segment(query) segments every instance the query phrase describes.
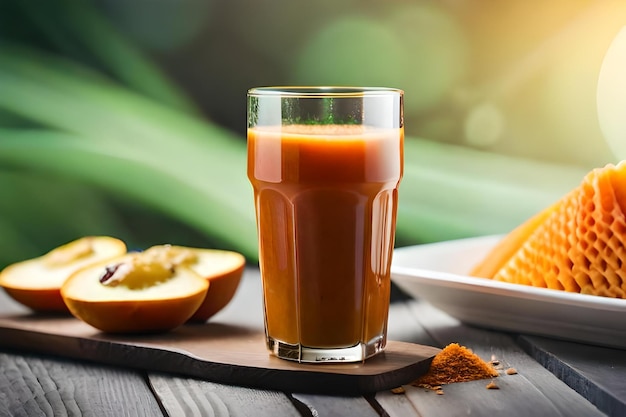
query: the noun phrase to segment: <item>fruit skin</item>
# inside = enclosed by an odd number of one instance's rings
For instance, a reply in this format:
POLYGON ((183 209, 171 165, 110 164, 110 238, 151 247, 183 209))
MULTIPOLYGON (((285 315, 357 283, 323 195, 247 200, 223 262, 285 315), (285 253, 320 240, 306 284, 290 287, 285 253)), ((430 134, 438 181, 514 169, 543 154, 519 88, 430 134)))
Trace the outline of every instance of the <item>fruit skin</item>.
POLYGON ((95 328, 107 333, 157 333, 169 331, 183 324, 197 309, 204 299, 206 291, 200 291, 188 297, 164 300, 124 300, 101 302, 96 303, 69 297, 65 301, 74 316, 95 328))
MULTIPOLYGON (((37 312, 46 313, 70 313, 60 293, 60 288, 64 281, 75 271, 102 260, 122 255, 127 251, 126 244, 117 238, 106 236, 86 236, 66 245, 86 239, 95 240, 102 244, 108 245, 107 253, 98 257, 93 257, 89 262, 80 261, 76 262, 76 267, 68 269, 67 274, 62 280, 53 279, 46 285, 30 285, 28 275, 15 284, 14 276, 39 264, 43 265, 48 254, 9 265, 0 272, 0 284, 8 295, 18 302, 37 312)), ((43 268, 41 273, 48 273, 54 270, 49 268, 46 272, 43 268)))
POLYGON ((214 315, 225 307, 232 299, 238 287, 245 268, 245 258, 241 255, 241 264, 233 270, 228 271, 215 275, 204 276, 210 283, 206 296, 201 305, 189 320, 192 323, 201 323, 205 322, 214 315))
POLYGON ((17 302, 37 312, 46 313, 68 313, 69 311, 62 298, 58 288, 48 289, 11 288, 13 287, 3 286, 6 293, 17 302))
POLYGON ((185 323, 201 305, 207 293, 209 282, 190 269, 182 266, 176 267, 175 278, 163 284, 150 285, 148 289, 131 290, 121 285, 117 288, 108 287, 100 283, 100 278, 106 266, 120 262, 131 255, 126 255, 109 261, 96 264, 78 271, 70 276, 61 288, 61 294, 72 315, 97 329, 107 333, 155 333, 169 331, 185 323), (188 293, 171 295, 174 285, 178 288, 191 288, 188 293), (147 295, 151 291, 152 295, 147 295))

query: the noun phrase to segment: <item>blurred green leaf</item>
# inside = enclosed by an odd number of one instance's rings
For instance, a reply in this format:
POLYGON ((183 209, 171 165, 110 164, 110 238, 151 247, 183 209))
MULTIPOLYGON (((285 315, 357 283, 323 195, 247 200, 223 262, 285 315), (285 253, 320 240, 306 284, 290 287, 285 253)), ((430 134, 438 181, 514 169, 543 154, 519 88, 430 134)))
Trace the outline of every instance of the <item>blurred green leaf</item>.
MULTIPOLYGON (((240 214, 252 209, 251 190, 247 183, 240 185, 246 189, 229 189, 234 195, 228 201, 215 196, 210 189, 203 188, 204 180, 200 173, 201 167, 190 167, 184 158, 180 163, 178 173, 162 170, 128 153, 118 153, 113 149, 73 135, 44 131, 5 131, 0 131, 0 161, 17 165, 31 170, 74 178, 102 187, 119 196, 149 205, 185 222, 201 231, 222 241, 226 245, 241 252, 253 261, 257 258, 256 243, 256 230, 253 214, 247 217, 240 214), (229 203, 237 205, 232 207, 229 203)), ((233 166, 222 175, 230 175, 236 171, 241 171, 243 167, 233 166)), ((207 154, 205 163, 212 164, 219 155, 207 154)), ((71 204, 66 214, 72 217, 71 204)))
POLYGON ((397 228, 398 241, 400 245, 424 243, 491 234, 507 233, 525 220, 557 200, 578 185, 587 172, 586 168, 574 165, 548 163, 530 159, 500 155, 495 153, 475 150, 462 146, 440 143, 408 136, 405 140, 405 172, 400 187, 400 199, 397 228))
POLYGON ((61 172, 69 170, 71 175, 123 190, 131 197, 139 198, 168 211, 169 215, 177 216, 235 246, 252 259, 256 259, 256 230, 250 185, 246 177, 245 143, 230 132, 190 115, 165 107, 103 79, 75 64, 15 47, 0 48, 0 102, 0 107, 26 118, 54 128, 66 130, 76 135, 65 135, 53 132, 5 131, 0 134, 5 151, 2 156, 10 162, 18 161, 31 169, 46 167, 61 172))
MULTIPOLYGON (((0 267, 23 259, 38 256, 57 246, 88 234, 125 235, 125 228, 99 192, 90 187, 75 181, 59 179, 49 175, 39 175, 34 171, 0 170, 0 188, 2 195, 0 202, 0 267)), ((2 135, 0 144, 6 143, 2 135)))
POLYGON ((63 53, 67 56, 90 63, 108 73, 136 91, 172 107, 188 112, 197 112, 196 108, 185 94, 180 91, 162 72, 159 67, 146 58, 143 52, 126 39, 96 8, 90 0, 59 0, 52 2, 42 2, 35 0, 23 0, 18 3, 40 31, 63 53))

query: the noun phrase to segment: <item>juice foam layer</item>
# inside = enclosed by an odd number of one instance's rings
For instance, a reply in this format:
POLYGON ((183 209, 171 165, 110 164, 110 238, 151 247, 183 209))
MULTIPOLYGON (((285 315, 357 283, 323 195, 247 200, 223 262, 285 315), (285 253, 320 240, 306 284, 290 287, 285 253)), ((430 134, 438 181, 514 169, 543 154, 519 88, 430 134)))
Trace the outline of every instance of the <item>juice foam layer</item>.
POLYGON ((304 139, 309 140, 329 138, 335 139, 340 138, 350 140, 362 140, 374 138, 379 139, 387 137, 398 137, 400 129, 395 129, 391 128, 387 129, 361 125, 335 124, 321 124, 317 125, 295 124, 290 125, 278 126, 266 126, 251 128, 249 130, 252 134, 267 137, 282 137, 283 140, 296 139, 300 140, 304 139))

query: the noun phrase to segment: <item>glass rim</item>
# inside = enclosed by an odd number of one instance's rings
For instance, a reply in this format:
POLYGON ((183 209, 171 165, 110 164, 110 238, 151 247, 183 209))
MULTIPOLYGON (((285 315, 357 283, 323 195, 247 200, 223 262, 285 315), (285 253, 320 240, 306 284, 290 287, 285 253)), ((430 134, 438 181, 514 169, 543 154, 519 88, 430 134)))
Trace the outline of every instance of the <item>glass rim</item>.
POLYGON ((368 96, 403 95, 404 91, 396 88, 382 87, 368 87, 346 86, 266 86, 248 89, 247 96, 252 97, 268 96, 302 98, 307 97, 357 97, 368 96))

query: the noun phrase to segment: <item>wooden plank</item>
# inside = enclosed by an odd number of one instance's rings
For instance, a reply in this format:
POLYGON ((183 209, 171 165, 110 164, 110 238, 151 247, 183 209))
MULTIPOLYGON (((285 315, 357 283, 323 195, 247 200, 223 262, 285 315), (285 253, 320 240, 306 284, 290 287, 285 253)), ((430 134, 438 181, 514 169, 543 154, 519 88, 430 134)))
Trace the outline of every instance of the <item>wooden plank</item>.
MULTIPOLYGON (((419 416, 418 412, 413 403, 405 393, 400 394, 396 394, 390 391, 383 391, 376 394, 375 401, 379 404, 381 409, 384 409, 386 414, 391 417, 419 416)), ((414 388, 411 387, 404 387, 405 390, 414 388)))
POLYGON ((619 349, 613 349, 561 341, 547 338, 530 336, 520 336, 517 341, 525 351, 574 390, 586 398, 600 410, 611 416, 626 416, 626 351, 619 349))
POLYGON ((378 413, 365 398, 324 396, 303 394, 293 394, 293 398, 305 405, 309 409, 312 416, 330 416, 339 414, 343 417, 379 417, 378 413))
POLYGON ((4 352, 0 352, 0 415, 4 416, 71 415, 91 415, 116 417, 126 415, 155 417, 162 414, 158 404, 141 374, 123 369, 78 363, 48 358, 4 352))
MULTIPOLYGON (((375 398, 390 415, 401 415, 397 410, 408 409, 406 400, 410 402, 420 416, 455 416, 466 415, 491 417, 505 412, 510 416, 546 415, 555 416, 600 416, 604 414, 570 388, 524 352, 509 335, 502 333, 466 326, 446 314, 424 302, 414 301, 405 303, 410 314, 405 316, 408 326, 418 327, 417 323, 426 329, 438 346, 442 347, 455 341, 471 349, 485 360, 490 360, 493 356, 502 362, 503 367, 515 367, 519 373, 515 375, 502 374, 494 380, 500 389, 496 390, 485 389, 489 380, 452 384, 444 386, 444 395, 438 395, 432 391, 410 386, 406 387, 406 399, 380 392, 375 398)), ((423 343, 423 333, 417 332, 416 339, 423 343)))
POLYGON ((258 267, 247 266, 242 277, 240 284, 235 295, 230 303, 222 310, 209 320, 212 322, 219 322, 248 327, 262 331, 264 325, 262 301, 262 292, 260 272, 258 267))
POLYGON ((425 327, 416 319, 410 306, 412 301, 408 302, 397 302, 390 305, 388 324, 388 337, 392 340, 396 340, 435 346, 439 343, 430 335, 425 327))
POLYGON ((281 392, 230 386, 196 379, 174 377, 170 375, 151 373, 149 377, 149 382, 157 398, 169 416, 203 416, 226 417, 245 417, 249 416, 262 417, 288 417, 301 415, 291 401, 288 396, 281 392))
MULTIPOLYGON (((393 303, 390 307, 388 330, 389 336, 397 340, 409 341, 422 344, 435 346, 439 343, 432 338, 420 321, 416 319, 411 307, 413 300, 403 302, 399 302, 393 303)), ((406 394, 395 394, 390 390, 387 390, 376 393, 374 399, 389 417, 402 417, 414 415, 419 415, 417 410, 414 404, 406 394)), ((409 387, 402 387, 405 389, 412 389, 409 387)))
POLYGON ((360 395, 394 387, 407 382, 426 372, 431 360, 439 350, 429 346, 392 341, 388 342, 385 352, 360 363, 310 364, 284 360, 269 355, 265 347, 265 337, 263 332, 222 323, 209 323, 201 325, 186 325, 165 334, 143 335, 112 335, 102 334, 79 320, 69 317, 53 317, 34 315, 22 315, 14 317, 0 317, 0 346, 120 366, 125 366, 155 371, 170 372, 229 384, 269 389, 333 395, 360 395))

